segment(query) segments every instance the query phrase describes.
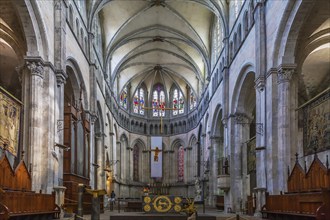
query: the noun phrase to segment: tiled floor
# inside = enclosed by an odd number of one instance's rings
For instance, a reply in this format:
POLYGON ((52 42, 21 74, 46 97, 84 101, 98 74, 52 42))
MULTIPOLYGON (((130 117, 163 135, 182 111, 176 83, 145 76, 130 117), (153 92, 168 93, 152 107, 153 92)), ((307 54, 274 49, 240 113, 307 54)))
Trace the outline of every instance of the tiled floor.
MULTIPOLYGON (((217 220, 236 220, 237 218, 236 214, 230 214, 224 213, 215 209, 209 208, 208 207, 205 211, 205 214, 212 215, 217 217, 217 220)), ((101 214, 100 219, 101 220, 111 220, 111 216, 116 215, 128 215, 132 216, 132 220, 134 220, 134 216, 137 215, 141 214, 142 213, 132 212, 127 212, 121 211, 119 214, 118 210, 111 211, 107 208, 103 214, 101 214)), ((261 220, 261 218, 251 216, 243 215, 238 215, 241 217, 238 219, 243 220, 261 220)), ((84 215, 83 218, 83 220, 90 220, 92 216, 88 215, 84 215)), ((201 207, 197 209, 199 213, 202 213, 202 209, 201 207)), ((70 219, 71 220, 69 217, 68 220, 70 219)))

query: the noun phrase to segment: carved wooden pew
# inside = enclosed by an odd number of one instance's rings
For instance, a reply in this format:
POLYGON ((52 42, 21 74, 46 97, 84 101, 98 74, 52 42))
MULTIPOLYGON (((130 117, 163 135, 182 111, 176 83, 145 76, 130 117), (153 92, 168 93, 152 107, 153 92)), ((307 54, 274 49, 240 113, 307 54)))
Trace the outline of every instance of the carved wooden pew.
POLYGON ((31 177, 25 164, 24 161, 21 161, 14 171, 11 166, 7 157, 3 156, 0 160, 0 220, 10 219, 11 218, 19 219, 23 219, 42 216, 42 218, 48 219, 59 218, 60 209, 55 203, 55 194, 46 194, 36 193, 33 191, 31 191, 31 177))
POLYGON ((266 204, 262 209, 263 218, 274 219, 311 219, 326 220, 330 219, 330 171, 328 167, 328 159, 326 163, 327 167, 319 160, 316 154, 312 163, 308 171, 302 168, 298 162, 298 156, 296 153, 296 163, 288 179, 288 192, 281 195, 266 195, 266 204))

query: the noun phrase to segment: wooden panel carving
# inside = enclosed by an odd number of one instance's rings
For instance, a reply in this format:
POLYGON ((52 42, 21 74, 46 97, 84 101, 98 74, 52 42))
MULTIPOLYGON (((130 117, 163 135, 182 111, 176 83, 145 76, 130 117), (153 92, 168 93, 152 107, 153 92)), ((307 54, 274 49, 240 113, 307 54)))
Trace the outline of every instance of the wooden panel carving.
POLYGON ((0 188, 6 189, 21 190, 25 190, 30 191, 31 189, 31 177, 25 164, 24 161, 21 161, 14 171, 11 166, 7 157, 8 156, 3 156, 0 161, 0 171, 1 169, 0 177, 0 188))
POLYGON ((288 179, 288 191, 289 193, 300 192, 321 191, 321 189, 330 189, 330 170, 326 167, 324 165, 319 159, 316 154, 310 167, 306 173, 305 172, 296 159, 296 163, 288 179))
POLYGON ((29 190, 33 189, 32 188, 32 181, 29 171, 28 173, 28 169, 24 161, 22 159, 21 161, 18 166, 17 166, 15 170, 16 184, 16 189, 29 190))
MULTIPOLYGON (((314 159, 306 174, 298 162, 298 155, 296 155, 296 163, 288 179, 288 193, 281 195, 266 195, 266 204, 261 211, 267 215, 263 217, 285 219, 296 219, 294 216, 301 218, 306 217, 314 218, 317 216, 323 216, 319 219, 330 219, 330 170, 322 164, 315 153, 314 159)), ((328 167, 328 158, 326 163, 328 167)))
POLYGON ((318 190, 322 188, 330 189, 330 170, 328 170, 318 158, 319 157, 315 157, 306 175, 306 179, 308 186, 308 190, 309 188, 312 192, 314 190, 318 190))
POLYGON ((297 161, 288 179, 288 192, 299 192, 304 188, 305 182, 305 172, 298 162, 297 161))
POLYGON ((1 169, 0 176, 0 187, 3 188, 11 188, 13 187, 14 177, 14 172, 9 162, 9 161, 6 156, 3 156, 0 160, 0 171, 1 169))

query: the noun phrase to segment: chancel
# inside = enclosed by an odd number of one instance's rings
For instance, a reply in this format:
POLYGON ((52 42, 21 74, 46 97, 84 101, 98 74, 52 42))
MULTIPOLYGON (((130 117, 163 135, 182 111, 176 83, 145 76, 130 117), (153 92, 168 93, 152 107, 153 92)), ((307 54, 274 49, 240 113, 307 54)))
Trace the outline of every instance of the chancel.
POLYGON ((330 171, 329 167, 330 145, 330 2, 326 0, 294 0, 286 1, 264 0, 92 0, 0 0, 0 219, 50 219, 54 218, 101 219, 165 219, 265 218, 270 219, 330 219, 330 171))

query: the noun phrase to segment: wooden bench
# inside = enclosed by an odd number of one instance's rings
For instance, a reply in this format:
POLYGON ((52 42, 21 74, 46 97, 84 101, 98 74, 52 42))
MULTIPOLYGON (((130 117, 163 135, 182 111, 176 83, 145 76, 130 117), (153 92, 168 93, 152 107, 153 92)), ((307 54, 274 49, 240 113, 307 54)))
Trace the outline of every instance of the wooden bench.
POLYGON ((60 212, 60 208, 55 203, 55 193, 49 194, 36 193, 33 191, 31 191, 31 177, 24 162, 22 160, 14 171, 11 166, 7 157, 3 156, 0 160, 0 220, 4 220, 12 218, 19 219, 25 219, 29 218, 33 216, 38 217, 45 219, 50 219, 59 218, 60 212))
POLYGON ((310 219, 318 219, 317 216, 328 216, 324 220, 330 217, 326 210, 330 211, 330 205, 326 201, 326 197, 330 198, 330 191, 317 192, 305 193, 292 194, 276 195, 266 196, 266 205, 262 208, 262 212, 263 218, 273 219, 291 217, 287 219, 303 219, 301 218, 310 219))
POLYGON ((266 205, 263 206, 261 212, 263 218, 274 219, 309 219, 326 220, 330 219, 330 171, 328 167, 325 167, 315 154, 314 159, 308 171, 303 169, 298 162, 298 155, 296 155, 296 163, 288 179, 288 192, 280 195, 270 195, 266 194, 266 205))

